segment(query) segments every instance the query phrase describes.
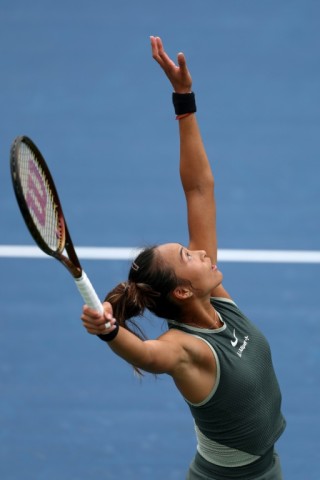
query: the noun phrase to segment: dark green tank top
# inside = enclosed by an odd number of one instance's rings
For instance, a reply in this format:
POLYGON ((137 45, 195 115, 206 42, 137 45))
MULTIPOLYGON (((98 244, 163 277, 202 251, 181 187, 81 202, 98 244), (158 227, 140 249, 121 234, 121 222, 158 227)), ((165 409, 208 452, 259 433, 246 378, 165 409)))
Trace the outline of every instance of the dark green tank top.
POLYGON ((261 456, 271 448, 285 429, 285 420, 281 412, 281 393, 274 369, 269 345, 263 334, 246 317, 231 300, 219 298, 212 298, 211 303, 220 315, 224 325, 216 330, 205 329, 192 327, 175 321, 168 321, 169 328, 175 328, 200 337, 212 346, 218 360, 218 379, 213 392, 207 400, 198 405, 188 404, 197 426, 202 433, 211 440, 232 448, 254 455, 261 456))

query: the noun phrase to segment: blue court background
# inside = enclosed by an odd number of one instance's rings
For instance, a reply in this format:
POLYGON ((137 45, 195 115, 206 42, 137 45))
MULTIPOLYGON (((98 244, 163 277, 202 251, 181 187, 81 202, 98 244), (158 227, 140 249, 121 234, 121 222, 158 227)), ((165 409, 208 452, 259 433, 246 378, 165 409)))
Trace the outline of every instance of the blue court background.
MULTIPOLYGON (((216 175, 220 248, 319 250, 319 178, 320 4, 316 0, 266 1, 251 0, 147 1, 102 0, 0 1, 0 98, 1 114, 0 145, 0 244, 33 244, 17 209, 9 173, 9 149, 14 136, 26 133, 39 145, 53 172, 76 246, 138 246, 169 241, 187 242, 183 199, 178 176, 178 135, 170 100, 171 88, 150 55, 149 34, 161 35, 171 57, 181 50, 185 51, 194 81, 203 138, 216 175)), ((80 325, 81 299, 65 270, 53 260, 0 258, 0 478, 6 480, 182 479, 195 450, 192 421, 184 403, 167 377, 135 379, 131 368, 112 355, 104 344, 86 334, 80 325)), ((278 445, 286 480, 319 480, 319 370, 319 264, 220 263, 225 285, 241 307, 262 329, 270 341, 283 395, 283 409, 289 425, 278 445)), ((85 269, 101 295, 126 276, 128 261, 83 261, 85 269)), ((144 322, 150 335, 158 335, 165 326, 153 318, 144 322)))

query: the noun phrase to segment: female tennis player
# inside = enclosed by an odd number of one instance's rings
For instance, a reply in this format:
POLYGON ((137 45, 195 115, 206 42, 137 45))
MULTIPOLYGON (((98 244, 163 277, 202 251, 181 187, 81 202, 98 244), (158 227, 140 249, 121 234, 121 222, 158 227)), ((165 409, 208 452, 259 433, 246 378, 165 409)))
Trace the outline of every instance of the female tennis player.
POLYGON ((273 447, 285 428, 285 421, 281 412, 281 394, 273 366, 269 346, 263 335, 240 310, 222 284, 223 275, 217 267, 216 207, 214 197, 214 179, 197 123, 195 97, 192 91, 192 81, 183 52, 177 55, 177 65, 166 55, 160 37, 151 37, 152 54, 170 81, 174 92, 172 96, 180 135, 180 176, 186 200, 189 237, 188 247, 175 242, 144 249, 132 263, 127 281, 119 284, 107 296, 104 305, 104 316, 84 305, 81 319, 86 330, 107 342, 113 352, 134 366, 135 370, 170 375, 189 407, 194 420, 198 446, 187 475, 188 480, 213 480, 231 479, 280 480, 282 476, 278 456, 273 447), (167 320, 168 330, 155 340, 145 340, 130 325, 145 309, 167 320))

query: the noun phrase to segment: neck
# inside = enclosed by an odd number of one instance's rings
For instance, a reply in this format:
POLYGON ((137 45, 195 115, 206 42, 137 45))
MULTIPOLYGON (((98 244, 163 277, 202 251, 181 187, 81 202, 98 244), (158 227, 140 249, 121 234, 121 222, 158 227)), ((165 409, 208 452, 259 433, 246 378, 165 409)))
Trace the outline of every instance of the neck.
POLYGON ((217 312, 214 308, 210 302, 209 307, 202 304, 200 308, 199 305, 194 305, 193 309, 190 304, 188 310, 182 317, 180 320, 181 322, 191 326, 200 327, 198 328, 217 329, 223 325, 217 312))

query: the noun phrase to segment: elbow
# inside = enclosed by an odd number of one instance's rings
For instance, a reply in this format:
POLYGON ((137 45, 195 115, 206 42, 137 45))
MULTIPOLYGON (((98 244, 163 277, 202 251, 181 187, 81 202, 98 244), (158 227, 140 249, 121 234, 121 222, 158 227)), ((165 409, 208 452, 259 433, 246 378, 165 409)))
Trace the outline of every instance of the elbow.
POLYGON ((203 196, 208 195, 212 195, 214 192, 214 179, 212 175, 210 176, 208 176, 204 181, 200 182, 195 186, 194 191, 195 191, 203 196))

